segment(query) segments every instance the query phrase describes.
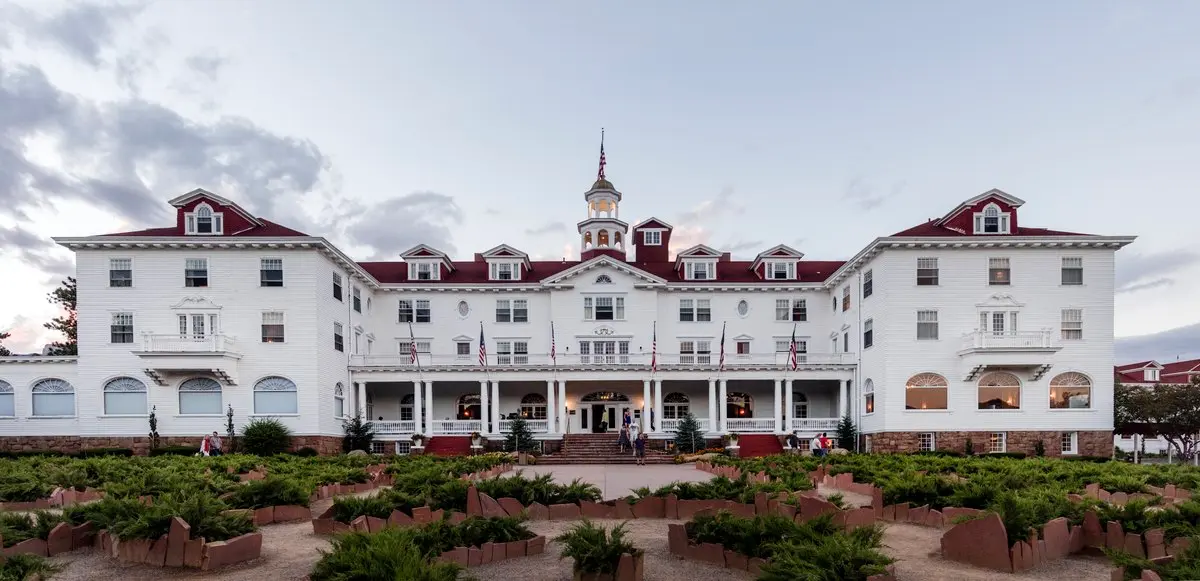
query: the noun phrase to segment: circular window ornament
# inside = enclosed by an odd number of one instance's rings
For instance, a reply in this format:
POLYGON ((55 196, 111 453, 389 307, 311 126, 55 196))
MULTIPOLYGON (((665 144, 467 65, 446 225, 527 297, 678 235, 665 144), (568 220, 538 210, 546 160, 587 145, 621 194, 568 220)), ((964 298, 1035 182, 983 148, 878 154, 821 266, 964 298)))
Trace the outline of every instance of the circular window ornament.
POLYGON ((470 307, 467 301, 461 299, 457 306, 457 311, 460 317, 464 318, 468 316, 470 312, 470 307))
POLYGON ((750 306, 747 300, 743 299, 738 302, 736 308, 737 314, 741 317, 745 317, 749 314, 750 306))

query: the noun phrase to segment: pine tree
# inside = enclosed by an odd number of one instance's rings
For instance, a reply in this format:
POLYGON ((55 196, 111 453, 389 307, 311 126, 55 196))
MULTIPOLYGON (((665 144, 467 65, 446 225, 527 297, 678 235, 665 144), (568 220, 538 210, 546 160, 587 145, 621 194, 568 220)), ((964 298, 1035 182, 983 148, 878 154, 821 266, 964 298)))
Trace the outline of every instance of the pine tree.
POLYGON ((157 429, 158 423, 156 413, 156 406, 153 406, 149 415, 149 423, 150 433, 149 431, 150 447, 152 450, 158 448, 160 444, 160 436, 157 429))
POLYGON ((536 449, 536 444, 532 432, 524 418, 517 417, 511 421, 511 428, 505 439, 505 449, 509 451, 528 452, 536 449))
POLYGON ((361 450, 369 453, 375 435, 373 429, 373 423, 369 421, 365 421, 361 415, 355 415, 343 424, 344 433, 343 444, 343 451, 348 452, 355 450, 361 450))
POLYGON ((841 418, 836 430, 836 435, 839 447, 847 450, 854 451, 858 435, 857 430, 849 413, 848 413, 841 418))
POLYGON ((234 411, 231 404, 229 404, 227 409, 226 440, 222 452, 225 453, 234 453, 237 449, 235 438, 236 432, 234 422, 234 411))
POLYGON ((60 305, 65 310, 65 315, 56 317, 49 323, 43 325, 47 329, 61 332, 67 340, 62 342, 55 342, 50 345, 49 355, 78 355, 77 334, 77 295, 76 278, 68 277, 60 286, 48 295, 49 302, 60 305))
MULTIPOLYGON (((10 356, 11 352, 0 343, 0 356, 10 356)), ((10 334, 6 332, 0 332, 0 342, 8 338, 9 338, 10 334)))
POLYGON ((676 427, 675 436, 675 444, 677 449, 683 453, 695 453, 705 448, 705 438, 704 433, 695 417, 690 412, 686 412, 679 420, 676 427))

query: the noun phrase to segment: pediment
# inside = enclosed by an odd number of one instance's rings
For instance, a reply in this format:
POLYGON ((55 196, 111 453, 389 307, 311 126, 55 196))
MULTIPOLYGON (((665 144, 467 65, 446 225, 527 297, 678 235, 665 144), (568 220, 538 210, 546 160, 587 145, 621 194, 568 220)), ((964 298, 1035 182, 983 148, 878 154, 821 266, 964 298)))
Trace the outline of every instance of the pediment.
POLYGON ((424 244, 420 244, 400 254, 401 258, 439 258, 443 260, 449 261, 449 257, 444 253, 424 244))
POLYGON ((755 259, 750 266, 751 271, 765 260, 792 259, 798 261, 803 258, 804 254, 797 250, 785 244, 779 244, 757 255, 755 259))
POLYGON ((219 310, 223 307, 212 302, 207 297, 184 297, 179 303, 172 305, 171 309, 198 310, 219 310))
POLYGON ((741 334, 732 338, 734 342, 743 341, 752 341, 754 338, 751 336, 745 334, 741 334))
POLYGON ((456 343, 463 342, 470 342, 476 339, 469 336, 463 335, 458 335, 451 340, 456 343))
POLYGON ((558 284, 566 282, 586 273, 592 276, 593 280, 601 274, 607 274, 611 271, 616 271, 635 278, 643 284, 666 285, 666 280, 606 255, 599 255, 594 258, 574 266, 541 281, 544 284, 558 284))
POLYGON ((670 230, 674 228, 671 225, 657 218, 651 217, 639 223, 633 227, 635 230, 652 229, 659 229, 670 230))
POLYGON ((199 199, 206 201, 214 208, 226 209, 231 210, 243 217, 253 224, 259 226, 263 225, 262 221, 241 207, 233 201, 201 188, 198 188, 168 201, 173 207, 181 208, 199 199))
POLYGON ((990 307, 1023 307, 1024 303, 1019 302, 1009 294, 1003 293, 992 294, 986 301, 977 304, 976 306, 981 308, 990 307))
POLYGON ((677 254, 677 259, 688 258, 719 258, 722 253, 718 250, 703 244, 699 244, 682 251, 677 254))
POLYGON ((528 261, 528 255, 506 244, 501 244, 481 254, 485 259, 490 258, 518 258, 524 261, 528 261))
POLYGON ((958 206, 947 214, 936 223, 939 225, 943 225, 965 210, 975 207, 985 202, 992 201, 999 201, 1006 205, 1014 208, 1018 208, 1024 204, 1024 200, 1011 195, 999 189, 994 188, 983 193, 973 197, 963 202, 958 206))

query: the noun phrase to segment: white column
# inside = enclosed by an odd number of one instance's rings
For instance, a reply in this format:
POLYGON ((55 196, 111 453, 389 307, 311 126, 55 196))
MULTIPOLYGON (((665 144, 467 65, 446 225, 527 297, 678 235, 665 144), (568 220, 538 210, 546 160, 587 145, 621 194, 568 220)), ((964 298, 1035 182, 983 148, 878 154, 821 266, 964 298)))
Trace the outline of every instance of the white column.
POLYGON ((432 437, 434 430, 434 416, 433 411, 434 407, 433 394, 433 380, 424 381, 425 387, 425 417, 426 433, 427 437, 432 437))
POLYGON ((499 381, 492 381, 492 391, 491 396, 492 414, 494 433, 500 433, 500 408, 499 381))
POLYGON ((716 433, 719 429, 718 416, 717 387, 715 378, 708 379, 708 417, 709 427, 707 431, 716 433))
POLYGON ((719 419, 719 431, 724 433, 728 431, 727 426, 727 411, 728 407, 727 402, 727 379, 720 379, 719 382, 718 413, 719 419))
POLYGON ((358 410, 358 415, 362 416, 365 421, 370 421, 373 419, 366 416, 367 411, 366 404, 366 386, 365 382, 355 382, 356 390, 356 399, 358 410))
POLYGON ((566 380, 560 380, 559 383, 558 392, 559 396, 557 400, 558 407, 560 414, 560 433, 566 434, 569 430, 569 415, 566 408, 566 403, 567 399, 566 392, 566 380))
POLYGON ((783 405, 782 396, 783 398, 782 380, 777 380, 775 383, 774 400, 774 408, 775 430, 776 433, 784 433, 783 410, 783 405))
POLYGON ((785 431, 789 432, 793 431, 795 409, 794 402, 794 392, 790 380, 782 379, 776 380, 781 386, 785 393, 784 394, 785 405, 784 414, 787 419, 785 427, 785 431))
POLYGON ((654 424, 653 433, 662 433, 663 414, 664 412, 663 405, 663 379, 654 379, 654 401, 655 405, 653 414, 654 418, 654 424))
POLYGON ((423 404, 422 384, 418 381, 413 381, 414 396, 413 407, 414 433, 426 434, 425 423, 426 418, 424 413, 423 404))
MULTIPOLYGON (((480 380, 480 419, 482 422, 480 431, 483 435, 493 433, 490 428, 491 424, 489 420, 490 409, 489 402, 489 393, 488 380, 480 380)), ((495 422, 495 417, 490 420, 495 422)))
POLYGON ((839 388, 838 415, 839 419, 845 416, 847 412, 848 392, 848 382, 844 381, 839 381, 839 388))
POLYGON ((642 411, 640 425, 640 431, 649 433, 650 429, 649 419, 650 417, 650 412, 653 408, 653 402, 651 388, 651 380, 646 378, 643 382, 643 394, 642 411))
POLYGON ((555 380, 551 379, 546 381, 547 391, 547 433, 556 433, 556 419, 557 413, 555 380))

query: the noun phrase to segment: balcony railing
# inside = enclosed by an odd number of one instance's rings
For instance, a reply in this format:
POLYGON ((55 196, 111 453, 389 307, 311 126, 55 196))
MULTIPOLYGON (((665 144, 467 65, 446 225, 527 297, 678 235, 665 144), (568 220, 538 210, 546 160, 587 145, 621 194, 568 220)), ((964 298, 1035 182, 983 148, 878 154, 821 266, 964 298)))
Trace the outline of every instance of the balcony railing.
POLYGON ((143 333, 141 349, 144 352, 175 353, 219 353, 235 350, 236 344, 233 337, 221 333, 203 335, 155 334, 143 333))
MULTIPOLYGON (((526 420, 526 424, 533 433, 546 433, 549 431, 548 420, 526 420)), ((500 420, 500 433, 510 433, 513 420, 500 420)))
POLYGON ((381 435, 412 434, 415 430, 415 421, 409 420, 405 421, 376 421, 372 422, 375 433, 381 435))
POLYGON ((962 350, 995 350, 1018 349, 1052 349, 1058 347, 1053 331, 1049 330, 1032 332, 997 333, 984 331, 976 331, 963 335, 962 350))
POLYGON ((478 420, 434 420, 432 423, 432 431, 433 435, 462 435, 469 434, 473 432, 482 432, 482 422, 478 420))
MULTIPOLYGON (((664 419, 662 422, 662 431, 670 433, 676 431, 681 420, 677 419, 664 419)), ((698 424, 700 429, 705 432, 709 431, 710 422, 708 418, 696 418, 698 424)))
POLYGON ((730 418, 725 421, 728 432, 755 433, 771 433, 775 431, 775 418, 730 418))
POLYGON ((839 422, 839 418, 793 418, 791 430, 805 432, 824 432, 836 430, 839 422))
MULTIPOLYGON (((547 354, 493 354, 487 354, 487 367, 501 368, 517 366, 583 366, 594 367, 617 366, 632 366, 649 367, 651 363, 651 353, 625 354, 596 354, 560 353, 553 359, 547 354)), ((381 355, 352 355, 351 365, 367 367, 434 368, 479 368, 478 356, 467 356, 432 354, 419 354, 417 362, 413 362, 409 353, 381 355)), ((683 354, 658 353, 656 364, 661 369, 717 368, 719 361, 719 353, 683 354)), ((726 368, 774 366, 782 369, 789 365, 789 353, 726 354, 726 368)), ((853 353, 802 353, 797 356, 799 366, 836 365, 853 365, 857 356, 853 353)))

